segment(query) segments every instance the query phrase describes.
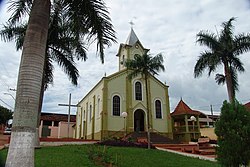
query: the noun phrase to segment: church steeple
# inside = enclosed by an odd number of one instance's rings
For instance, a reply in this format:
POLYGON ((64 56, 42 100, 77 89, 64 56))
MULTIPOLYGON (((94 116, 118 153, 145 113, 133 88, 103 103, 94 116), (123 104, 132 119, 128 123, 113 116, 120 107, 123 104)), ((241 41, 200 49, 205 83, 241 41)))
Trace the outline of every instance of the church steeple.
POLYGON ((119 71, 120 71, 126 68, 125 65, 125 61, 128 59, 134 59, 134 55, 137 54, 141 55, 148 51, 150 49, 145 49, 142 45, 134 31, 132 27, 125 43, 126 44, 120 44, 120 45, 117 56, 119 57, 119 71))
POLYGON ((131 26, 131 30, 129 34, 125 44, 133 46, 138 40, 139 42, 139 40, 134 31, 132 27, 131 26))

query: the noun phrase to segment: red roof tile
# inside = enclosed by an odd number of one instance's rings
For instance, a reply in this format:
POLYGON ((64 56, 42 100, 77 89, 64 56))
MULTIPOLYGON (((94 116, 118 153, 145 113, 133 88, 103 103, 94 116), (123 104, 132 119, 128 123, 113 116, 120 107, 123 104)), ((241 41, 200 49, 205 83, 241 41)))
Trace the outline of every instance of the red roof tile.
MULTIPOLYGON (((41 113, 41 117, 40 118, 41 120, 52 121, 60 121, 58 122, 62 121, 67 122, 68 120, 68 116, 67 114, 63 114, 47 113, 41 113)), ((70 118, 70 122, 76 122, 76 117, 75 115, 71 115, 70 118)))
POLYGON ((177 106, 176 107, 173 113, 171 113, 171 116, 180 115, 187 115, 185 114, 192 115, 199 115, 200 113, 196 111, 194 111, 181 99, 177 106))
POLYGON ((249 102, 244 105, 249 112, 250 110, 250 102, 249 102))

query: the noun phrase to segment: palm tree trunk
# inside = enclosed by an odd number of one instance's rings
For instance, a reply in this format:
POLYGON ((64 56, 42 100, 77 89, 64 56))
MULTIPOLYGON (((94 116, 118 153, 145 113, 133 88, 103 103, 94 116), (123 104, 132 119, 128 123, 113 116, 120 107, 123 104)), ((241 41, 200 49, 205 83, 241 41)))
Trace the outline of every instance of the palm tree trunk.
POLYGON ((10 146, 8 152, 6 163, 6 167, 34 167, 34 145, 35 135, 37 123, 37 118, 39 107, 41 88, 43 74, 45 55, 45 51, 47 39, 48 27, 50 12, 50 0, 34 0, 26 32, 21 60, 19 70, 16 99, 14 117, 11 137, 10 146))
POLYGON ((226 83, 228 95, 230 103, 233 103, 234 102, 235 94, 234 95, 235 90, 234 90, 232 81, 232 77, 229 67, 228 63, 224 63, 224 70, 226 79, 226 83))
POLYGON ((37 116, 37 122, 36 133, 34 147, 37 148, 41 148, 40 144, 39 135, 40 118, 41 114, 42 106, 44 95, 44 87, 45 83, 43 82, 45 82, 45 78, 44 75, 45 71, 44 69, 43 74, 42 83, 40 95, 39 108, 37 116))
POLYGON ((147 112, 147 135, 148 145, 148 149, 150 149, 151 147, 150 143, 151 145, 150 134, 150 119, 149 115, 150 115, 149 107, 149 103, 148 88, 148 76, 149 75, 145 74, 145 79, 144 77, 145 81, 146 93, 146 98, 147 112))

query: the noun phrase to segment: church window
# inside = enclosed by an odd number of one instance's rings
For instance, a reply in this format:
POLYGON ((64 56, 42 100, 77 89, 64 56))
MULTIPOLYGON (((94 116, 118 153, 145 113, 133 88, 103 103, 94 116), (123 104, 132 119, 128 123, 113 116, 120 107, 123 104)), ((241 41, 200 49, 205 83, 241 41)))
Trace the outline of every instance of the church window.
POLYGON ((125 55, 123 55, 122 58, 121 64, 123 65, 125 62, 125 55))
POLYGON ((138 100, 142 100, 142 86, 140 82, 136 82, 135 85, 135 99, 138 100))
POLYGON ((92 114, 92 105, 90 105, 89 110, 89 122, 91 122, 92 114))
POLYGON ((99 116, 100 112, 100 98, 98 98, 97 103, 97 116, 99 116))
POLYGON ((113 98, 113 115, 116 116, 120 116, 120 97, 117 95, 116 94, 113 98))
POLYGON ((85 115, 86 113, 84 109, 83 120, 85 120, 85 115))
POLYGON ((155 103, 155 110, 156 118, 160 118, 161 120, 162 116, 162 112, 161 101, 160 100, 156 100, 155 103))

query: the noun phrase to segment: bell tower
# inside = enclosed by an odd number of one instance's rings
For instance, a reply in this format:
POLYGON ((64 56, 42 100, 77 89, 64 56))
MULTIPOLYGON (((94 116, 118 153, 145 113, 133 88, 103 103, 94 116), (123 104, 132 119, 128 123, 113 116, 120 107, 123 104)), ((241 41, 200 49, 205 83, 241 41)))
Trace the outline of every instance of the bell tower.
POLYGON ((127 59, 134 59, 134 55, 139 54, 137 55, 141 55, 143 54, 150 49, 145 49, 139 40, 132 27, 125 43, 126 44, 120 44, 120 45, 117 56, 119 57, 119 71, 123 70, 127 67, 125 67, 125 63, 127 59))

